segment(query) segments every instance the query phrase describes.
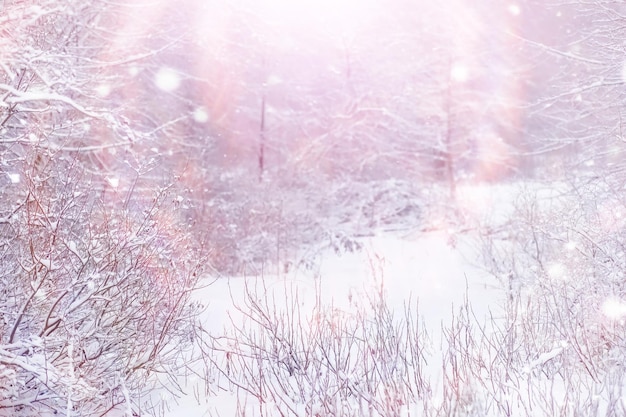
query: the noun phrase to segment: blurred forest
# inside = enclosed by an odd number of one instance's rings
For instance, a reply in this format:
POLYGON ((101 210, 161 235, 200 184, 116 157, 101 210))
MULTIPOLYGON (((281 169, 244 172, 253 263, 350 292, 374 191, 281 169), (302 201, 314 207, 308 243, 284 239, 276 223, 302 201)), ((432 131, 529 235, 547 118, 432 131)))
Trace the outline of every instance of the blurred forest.
POLYGON ((80 4, 6 2, 3 11, 3 69, 2 180, 8 216, 31 186, 55 170, 62 172, 71 164, 99 203, 137 213, 152 198, 156 188, 167 187, 175 218, 196 241, 211 246, 211 262, 220 272, 240 272, 266 261, 286 257, 282 253, 340 232, 355 235, 401 212, 427 227, 428 219, 415 210, 418 204, 426 211, 436 202, 455 206, 455 188, 459 183, 508 181, 527 178, 560 179, 583 172, 619 177, 621 150, 621 86, 624 74, 619 25, 602 16, 619 15, 619 5, 601 7, 533 1, 516 3, 451 1, 438 4, 418 1, 366 2, 352 10, 331 9, 324 14, 297 9, 278 12, 272 5, 244 0, 230 3, 189 0, 181 4, 162 1, 113 5, 103 2, 80 4), (408 208, 377 200, 396 200, 411 196, 408 208))

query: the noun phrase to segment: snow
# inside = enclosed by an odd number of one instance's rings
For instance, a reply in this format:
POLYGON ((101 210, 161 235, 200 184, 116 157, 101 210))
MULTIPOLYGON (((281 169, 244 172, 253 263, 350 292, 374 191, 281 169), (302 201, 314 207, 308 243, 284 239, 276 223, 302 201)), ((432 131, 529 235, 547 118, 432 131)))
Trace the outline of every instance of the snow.
POLYGON ((172 92, 178 89, 181 83, 181 78, 179 73, 175 70, 171 68, 167 67, 161 67, 155 75, 154 82, 157 88, 165 92, 172 92))
POLYGON ((208 122, 209 118, 209 115, 207 111, 204 107, 197 107, 193 112, 192 116, 194 121, 202 124, 208 122))
POLYGON ((107 181, 111 187, 116 188, 119 186, 120 179, 116 177, 109 177, 108 176, 107 181))
MULTIPOLYGON (((94 414, 81 407, 115 398, 124 403, 108 415, 128 417, 138 412, 146 392, 166 401, 140 416, 358 416, 459 415, 470 416, 621 415, 626 407, 624 328, 626 322, 624 177, 620 109, 626 62, 621 54, 620 19, 610 19, 620 7, 594 10, 581 4, 561 11, 532 2, 422 2, 411 8, 378 0, 292 0, 205 2, 202 13, 190 2, 110 2, 94 11, 80 2, 0 2, 5 9, 0 109, 3 114, 0 162, 4 185, 0 218, 2 265, 0 276, 0 416, 17 415, 11 408, 53 395, 58 414, 94 414), (166 295, 193 288, 195 262, 208 267, 219 258, 222 273, 255 275, 220 276, 215 270, 206 279, 214 282, 194 295, 207 308, 189 328, 164 316, 175 301, 166 295), (167 385, 155 392, 128 368, 145 362, 155 367, 139 370, 167 385), (526 21, 562 26, 528 39, 523 36, 526 21), (148 349, 163 320, 176 337, 148 349), (256 179, 260 125, 265 141, 256 179), (108 370, 120 364, 120 371, 102 377, 97 368, 108 370), (526 189, 514 194, 508 180, 526 189), (138 315, 115 315, 118 307, 138 315), (389 408, 371 411, 374 402, 389 408)), ((196 319, 192 305, 183 318, 196 319)))
POLYGON ((515 16, 519 16, 521 12, 521 9, 519 5, 515 4, 511 4, 508 6, 508 10, 511 15, 515 16))
POLYGON ((16 184, 20 182, 21 178, 21 177, 19 173, 9 173, 7 174, 11 183, 16 184))
POLYGON ((466 82, 469 78, 470 75, 468 67, 462 63, 456 63, 452 66, 450 75, 453 81, 460 83, 466 82))
POLYGON ((106 98, 111 92, 111 86, 108 84, 99 84, 95 89, 96 94, 100 97, 102 98, 106 98))
MULTIPOLYGON (((425 408, 440 409, 457 401, 467 401, 467 414, 494 417, 505 412, 514 417, 524 416, 528 407, 550 407, 561 409, 572 401, 583 410, 590 406, 584 395, 598 393, 594 400, 598 409, 607 409, 607 398, 619 391, 621 382, 610 382, 614 376, 598 376, 596 381, 584 373, 568 379, 559 374, 580 352, 579 335, 566 335, 534 329, 531 346, 519 345, 515 338, 524 335, 516 329, 526 326, 552 326, 558 323, 537 323, 535 319, 544 320, 542 308, 523 302, 516 306, 514 295, 543 288, 558 299, 560 290, 577 284, 580 276, 570 263, 584 243, 571 239, 559 240, 565 259, 548 260, 541 269, 546 274, 537 285, 513 289, 512 277, 487 273, 476 237, 477 230, 466 225, 489 223, 491 229, 508 225, 520 200, 532 196, 541 208, 558 209, 564 202, 559 183, 547 188, 540 184, 525 183, 518 195, 511 185, 467 185, 459 188, 459 197, 468 203, 461 214, 466 226, 442 223, 427 229, 373 230, 371 236, 359 238, 357 251, 335 251, 331 246, 323 251, 315 268, 303 268, 296 263, 289 271, 258 276, 222 277, 195 295, 206 306, 201 325, 206 332, 204 341, 214 346, 214 366, 195 361, 191 368, 196 375, 178 381, 186 395, 176 396, 160 392, 167 400, 167 416, 280 415, 289 409, 289 415, 313 415, 315 408, 323 414, 328 412, 326 400, 304 401, 298 395, 298 388, 310 393, 321 387, 307 382, 298 358, 290 356, 290 345, 316 355, 317 347, 308 345, 310 335, 319 330, 325 333, 327 361, 344 364, 335 371, 322 367, 316 378, 329 384, 315 395, 327 395, 327 391, 353 385, 359 393, 355 398, 334 397, 332 408, 341 414, 369 415, 363 411, 385 391, 380 386, 372 393, 358 391, 366 364, 353 364, 353 360, 373 361, 381 377, 387 369, 403 369, 410 374, 418 362, 407 364, 404 353, 391 350, 388 356, 358 356, 370 346, 395 346, 392 338, 384 345, 371 345, 386 317, 397 325, 407 312, 418 315, 424 338, 418 338, 424 360, 420 373, 425 379, 426 399, 407 401, 393 411, 392 415, 420 415, 425 408), (253 384, 255 372, 262 373, 269 387, 285 387, 284 398, 269 397, 262 403, 215 370, 215 366, 238 366, 235 355, 251 369, 259 369, 250 374, 244 384, 253 384), (304 333, 302 343, 285 343, 284 323, 292 323, 304 333), (381 298, 389 309, 389 316, 377 316, 381 298), (265 317, 252 312, 255 304, 261 305, 270 316, 265 317), (464 379, 461 387, 454 384, 455 374, 464 379), (372 323, 359 334, 359 323, 372 323), (586 389, 590 390, 574 398, 572 392, 586 389), (266 360, 254 361, 255 355, 266 356, 266 360), (265 347, 256 352, 255 343, 265 347), (300 369, 292 374, 286 369, 300 369), (207 342, 208 334, 216 338, 207 342)), ((595 319, 607 326, 622 326, 626 315, 626 300, 613 294, 590 308, 599 313, 595 319)), ((560 304, 547 308, 579 309, 560 304)), ((269 265, 265 271, 277 271, 269 265)))
POLYGON ((547 271, 548 276, 553 279, 562 280, 567 279, 567 271, 566 266, 561 263, 553 263, 548 266, 547 271))
MULTIPOLYGON (((253 288, 259 298, 277 300, 275 306, 279 310, 293 308, 292 300, 296 300, 305 316, 321 304, 333 309, 339 320, 357 316, 368 298, 375 294, 382 292, 395 313, 401 315, 407 303, 416 302, 435 345, 439 347, 441 336, 441 326, 451 321, 454 307, 462 306, 469 288, 474 298, 482 302, 475 315, 484 317, 489 310, 495 311, 499 309, 498 293, 483 285, 487 278, 484 272, 470 265, 461 252, 463 244, 456 247, 450 246, 448 233, 444 230, 422 234, 417 233, 404 236, 382 234, 361 240, 363 250, 340 255, 331 250, 324 254, 318 269, 313 273, 296 269, 291 273, 279 276, 224 278, 197 294, 197 298, 208 304, 203 325, 211 332, 218 334, 234 324, 243 325, 247 320, 236 307, 245 305, 244 295, 247 289, 253 288)), ((210 408, 217 415, 235 415, 237 402, 236 393, 231 391, 221 391, 199 402, 191 393, 179 400, 177 404, 170 403, 169 416, 206 417, 210 408)), ((249 405, 246 409, 250 415, 258 415, 258 406, 253 398, 246 398, 249 405)), ((435 365, 430 368, 433 380, 441 381, 440 365, 435 365)), ((198 386, 186 388, 188 392, 199 391, 198 386)))
POLYGON ((532 369, 539 367, 549 361, 559 356, 564 350, 568 345, 566 341, 562 341, 559 345, 548 352, 541 353, 537 358, 529 363, 524 369, 525 372, 528 373, 532 371, 532 369))
MULTIPOLYGON (((477 238, 488 239, 496 227, 510 234, 517 204, 532 196, 538 218, 542 209, 559 210, 566 201, 557 183, 547 188, 526 181, 519 196, 511 185, 462 185, 458 190, 460 224, 431 212, 417 227, 410 219, 398 217, 399 226, 376 221, 365 237, 354 238, 353 251, 336 250, 346 236, 335 234, 340 242, 323 247, 315 265, 306 267, 295 261, 288 272, 269 264, 264 275, 252 276, 206 277, 216 281, 195 294, 195 300, 206 306, 196 333, 189 336, 195 338, 194 352, 185 352, 179 368, 187 373, 174 383, 183 389, 183 394, 165 389, 152 392, 153 401, 164 400, 160 410, 146 411, 155 416, 275 416, 290 410, 290 415, 309 415, 316 409, 326 414, 331 406, 340 415, 367 409, 368 405, 385 397, 388 384, 396 394, 395 375, 414 372, 426 381, 410 387, 423 389, 423 397, 402 398, 390 415, 412 415, 425 407, 437 409, 454 401, 465 401, 468 412, 489 417, 496 416, 500 406, 512 410, 509 415, 522 417, 526 406, 535 406, 537 392, 549 386, 552 404, 568 404, 571 383, 558 374, 576 354, 589 359, 576 351, 579 334, 542 333, 542 326, 553 327, 555 308, 574 315, 583 303, 592 305, 575 319, 584 322, 590 315, 599 325, 585 331, 602 331, 606 325, 620 330, 626 311, 625 302, 619 293, 568 304, 571 287, 581 280, 573 262, 585 244, 551 230, 557 237, 557 258, 548 258, 529 275, 537 275, 535 285, 513 290, 513 273, 498 270, 500 279, 487 272, 477 238), (283 397, 268 395, 260 405, 255 393, 246 393, 245 386, 252 386, 261 374, 267 390, 283 389, 283 397), (534 306, 532 297, 515 299, 516 294, 538 288, 555 297, 554 304, 534 306), (531 346, 518 342, 523 326, 534 326, 531 346), (372 392, 359 387, 365 375, 375 375, 372 392), (319 368, 305 366, 302 357, 323 357, 319 368), (418 327, 401 327, 407 314, 420 323, 418 327), (329 394, 350 389, 359 394, 347 398, 329 394), (463 378, 463 384, 455 385, 458 378, 463 378)), ((14 354, 15 347, 0 348, 0 359, 30 372, 48 371, 52 375, 69 374, 76 393, 89 392, 90 386, 82 387, 77 373, 74 378, 71 360, 48 369, 39 356, 21 357, 14 354)), ((599 393, 599 406, 620 387, 606 379, 596 383, 591 377, 575 376, 599 393)), ((86 249, 82 241, 66 238, 65 246, 72 257, 99 256, 96 248, 86 249)), ((604 208, 602 204, 586 207, 588 217, 595 219, 615 206, 609 200, 604 208)), ((90 299, 96 300, 93 294, 78 295, 64 310, 70 312, 90 299)), ((38 257, 41 267, 61 269, 63 262, 38 257)), ((50 289, 46 287, 35 293, 35 303, 46 297, 50 289)), ((187 201, 183 194, 172 194, 170 199, 179 204, 187 201)), ((131 414, 128 403, 118 410, 119 416, 131 414)), ((515 261, 525 265, 523 253, 513 253, 515 261)), ((68 395, 68 408, 82 397, 68 395)), ((0 366, 0 379, 11 377, 0 366)), ((87 352, 97 350, 97 346, 80 346, 87 352)), ((499 245, 512 244, 509 234, 499 245)), ((102 317, 102 326, 113 318, 102 317)), ((95 289, 88 279, 89 293, 95 289)))
POLYGON ((52 260, 50 259, 43 258, 39 258, 38 261, 46 268, 50 270, 52 270, 52 260))
POLYGON ((626 316, 626 303, 625 301, 613 296, 607 298, 602 305, 601 309, 604 315, 612 320, 623 320, 626 316))
POLYGON ((9 104, 18 104, 34 102, 44 103, 51 101, 55 101, 66 104, 85 115, 90 117, 99 118, 99 115, 87 109, 73 99, 67 96, 48 91, 39 90, 24 91, 20 91, 12 86, 0 83, 0 90, 6 92, 4 103, 9 104))

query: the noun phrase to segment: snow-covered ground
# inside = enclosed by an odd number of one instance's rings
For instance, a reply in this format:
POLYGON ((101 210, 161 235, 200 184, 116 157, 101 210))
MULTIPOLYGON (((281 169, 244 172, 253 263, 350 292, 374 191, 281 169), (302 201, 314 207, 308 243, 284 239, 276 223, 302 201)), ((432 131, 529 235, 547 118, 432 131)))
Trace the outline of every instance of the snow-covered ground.
MULTIPOLYGON (((574 281, 554 280, 547 270, 522 271, 536 280, 522 283, 528 288, 511 288, 510 277, 499 275, 499 269, 485 263, 486 248, 507 249, 516 226, 513 216, 522 214, 527 200, 548 211, 559 210, 565 203, 558 188, 526 183, 520 190, 511 185, 461 187, 457 195, 462 223, 449 224, 433 210, 420 227, 401 231, 374 231, 371 236, 359 238, 360 250, 339 253, 332 246, 321 252, 315 268, 293 267, 288 272, 242 277, 220 278, 195 295, 207 306, 198 335, 204 349, 194 353, 203 359, 190 363, 191 376, 179 381, 186 395, 162 394, 168 406, 159 413, 168 416, 375 416, 527 416, 535 410, 541 416, 584 412, 593 415, 626 408, 620 367, 607 367, 606 354, 595 349, 598 326, 614 323, 581 311, 572 297, 579 293, 574 281), (326 365, 311 365, 301 368, 303 361, 313 363, 318 359, 326 365), (577 321, 583 330, 569 327, 568 320, 577 321), (385 378, 389 379, 390 392, 386 391, 385 378), (400 397, 390 399, 389 392, 400 397)), ((529 253, 512 253, 513 260, 521 262, 529 253)), ((599 304, 586 306, 590 312, 601 309, 599 304)))
MULTIPOLYGON (((256 287, 255 294, 266 297, 296 294, 303 310, 313 309, 318 301, 341 314, 358 314, 358 310, 363 307, 362 300, 382 290, 389 305, 398 314, 403 314, 405 304, 416 301, 431 339, 433 349, 439 349, 442 325, 451 322, 453 309, 463 305, 467 294, 478 308, 477 315, 500 310, 502 294, 495 287, 485 272, 471 265, 462 253, 463 244, 452 245, 449 231, 436 231, 427 233, 415 233, 409 236, 383 235, 362 239, 362 250, 350 253, 338 254, 330 250, 321 257, 321 264, 316 272, 297 270, 281 276, 264 276, 260 285, 257 277, 240 277, 220 279, 196 295, 208 306, 202 322, 208 332, 219 334, 232 324, 231 320, 245 320, 235 307, 244 305, 245 286, 256 287)), ((204 381, 187 381, 187 396, 170 402, 170 408, 166 415, 196 417, 213 415, 226 416, 236 415, 237 399, 233 391, 223 391, 207 396, 197 393, 204 393, 204 381)), ((431 367, 431 381, 435 382, 441 379, 439 365, 431 367)), ((258 407, 254 398, 247 398, 249 415, 254 415, 258 407)))

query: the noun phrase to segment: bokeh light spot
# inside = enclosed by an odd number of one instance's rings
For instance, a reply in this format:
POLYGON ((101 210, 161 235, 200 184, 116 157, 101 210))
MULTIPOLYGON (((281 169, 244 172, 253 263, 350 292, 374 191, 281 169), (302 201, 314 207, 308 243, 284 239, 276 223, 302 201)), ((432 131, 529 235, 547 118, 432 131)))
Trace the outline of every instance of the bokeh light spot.
POLYGON ((469 79, 469 71, 466 65, 459 63, 454 65, 453 65, 451 69, 451 74, 450 74, 453 81, 458 82, 460 83, 465 82, 469 79))
POLYGON ((181 80, 179 74, 174 70, 170 68, 164 67, 157 72, 154 80, 157 87, 161 90, 165 92, 171 92, 176 90, 181 84, 181 80))
POLYGON ((619 320, 623 319, 626 315, 626 303, 614 297, 610 297, 606 299, 602 305, 601 309, 604 315, 608 318, 614 320, 619 320))

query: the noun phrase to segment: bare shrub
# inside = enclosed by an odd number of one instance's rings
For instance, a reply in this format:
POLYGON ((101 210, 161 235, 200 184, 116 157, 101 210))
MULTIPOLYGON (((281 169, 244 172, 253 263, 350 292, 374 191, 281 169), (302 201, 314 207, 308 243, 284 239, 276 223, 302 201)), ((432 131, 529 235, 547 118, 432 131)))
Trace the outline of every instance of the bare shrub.
POLYGON ((13 198, 0 207, 0 249, 2 253, 0 280, 0 303, 3 316, 0 337, 0 378, 10 381, 0 393, 0 416, 32 415, 46 411, 85 416, 100 416, 120 407, 131 413, 142 409, 142 398, 159 380, 156 376, 176 373, 186 345, 190 342, 191 325, 198 309, 189 303, 191 291, 195 288, 202 265, 201 247, 194 247, 169 209, 167 188, 157 188, 146 204, 138 201, 131 212, 106 203, 90 185, 90 176, 71 161, 59 159, 38 171, 23 171, 20 184, 13 184, 13 198))
POLYGON ((553 185, 544 189, 538 188, 522 190, 516 210, 506 227, 495 233, 483 233, 482 238, 486 263, 508 293, 503 320, 498 319, 496 337, 499 333, 515 345, 515 367, 518 380, 514 385, 524 394, 520 398, 525 410, 538 409, 545 415, 619 415, 623 406, 614 400, 623 385, 619 371, 624 357, 623 314, 621 296, 625 291, 621 272, 624 268, 623 233, 619 223, 624 204, 597 178, 589 182, 553 185), (590 204, 590 198, 601 203, 590 204))
POLYGON ((201 334, 204 353, 210 367, 219 371, 219 380, 225 380, 227 385, 238 389, 243 395, 257 399, 260 415, 307 415, 311 416, 370 415, 374 416, 397 415, 409 405, 430 394, 430 385, 424 374, 426 342, 424 329, 420 326, 415 304, 407 307, 405 316, 397 319, 377 293, 350 312, 322 303, 318 287, 314 303, 303 295, 302 288, 285 284, 270 289, 262 279, 246 281, 243 301, 234 300, 238 315, 231 316, 230 328, 222 335, 201 334))

